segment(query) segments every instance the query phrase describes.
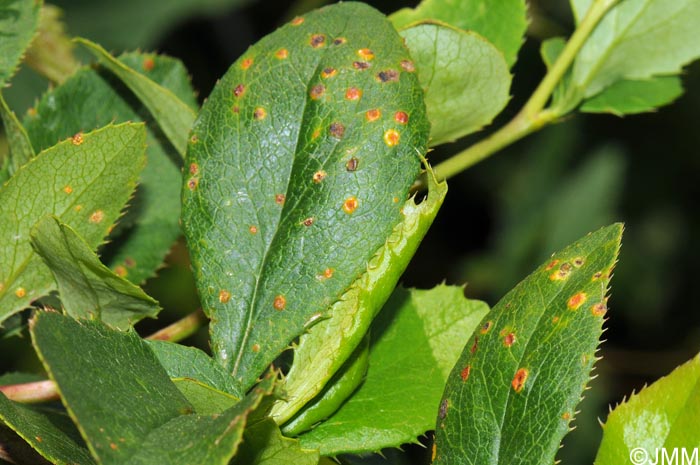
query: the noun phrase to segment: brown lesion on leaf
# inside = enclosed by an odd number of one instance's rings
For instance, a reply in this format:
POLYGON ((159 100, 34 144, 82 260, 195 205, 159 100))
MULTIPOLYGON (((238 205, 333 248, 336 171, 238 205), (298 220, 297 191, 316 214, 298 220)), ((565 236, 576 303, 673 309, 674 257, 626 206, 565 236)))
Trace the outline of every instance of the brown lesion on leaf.
POLYGON ((314 217, 309 217, 301 221, 301 223, 302 225, 308 227, 312 226, 315 220, 314 217))
POLYGON ((415 66, 413 62, 409 60, 402 60, 400 63, 401 68, 405 71, 410 72, 414 72, 415 70, 415 66))
POLYGON ((503 336, 503 345, 508 348, 510 348, 516 341, 516 337, 515 333, 511 332, 509 332, 503 336))
POLYGON ((275 52, 275 57, 278 59, 284 59, 288 58, 289 54, 288 50, 285 48, 281 48, 275 52))
POLYGON ((145 57, 142 63, 142 67, 144 71, 149 72, 153 70, 155 66, 155 62, 152 57, 145 57))
POLYGON ((239 84, 234 87, 233 94, 236 98, 240 98, 244 94, 246 89, 244 85, 243 84, 239 84))
POLYGON ((349 172, 353 172, 357 170, 359 164, 359 160, 355 157, 351 157, 346 163, 346 170, 349 172))
POLYGON ((578 309, 582 304, 586 301, 587 297, 586 293, 582 292, 579 292, 569 298, 567 305, 569 309, 574 310, 578 309))
POLYGON ((607 306, 605 302, 600 302, 598 303, 597 303, 591 307, 591 312, 594 316, 599 317, 603 316, 606 314, 607 310, 607 306))
POLYGON ((570 275, 572 270, 572 266, 569 262, 565 262, 560 265, 559 269, 554 272, 550 275, 549 279, 553 281, 562 280, 566 280, 570 275))
POLYGON ((475 337, 474 342, 470 349, 470 353, 473 354, 475 354, 478 348, 479 337, 475 337))
POLYGON ((290 23, 293 26, 298 26, 302 24, 305 20, 303 17, 298 16, 294 18, 293 18, 290 23))
POLYGON ((128 270, 122 265, 117 265, 114 269, 115 274, 118 276, 123 278, 127 276, 128 274, 128 270))
POLYGON ((79 132, 72 136, 71 140, 72 144, 77 146, 81 145, 84 141, 83 134, 82 132, 79 132))
POLYGON ((317 184, 320 183, 326 178, 327 174, 324 170, 318 170, 313 174, 312 178, 313 182, 317 184))
POLYGON ((361 98, 362 94, 362 90, 356 87, 351 87, 346 90, 345 97, 348 100, 358 100, 361 98))
POLYGON ((222 289, 219 292, 218 299, 220 303, 227 303, 229 302, 231 298, 231 294, 228 290, 222 289))
POLYGON ((253 116, 255 120, 261 120, 265 119, 267 115, 267 111, 262 107, 257 107, 254 111, 253 116))
POLYGON ((314 48, 319 48, 324 46, 326 41, 326 36, 322 34, 313 34, 310 39, 309 44, 314 48))
POLYGON ((407 124, 409 120, 409 117, 407 113, 403 111, 396 111, 394 115, 394 120, 400 124, 407 124))
POLYGON ((326 90, 325 86, 321 84, 317 84, 312 87, 309 93, 311 99, 316 100, 323 96, 326 90))
POLYGON ((493 325, 493 321, 486 321, 482 326, 479 331, 480 331, 480 334, 484 335, 486 334, 492 329, 493 325))
POLYGON ((461 370, 460 375, 462 382, 466 382, 468 379, 470 375, 471 367, 472 366, 468 365, 461 370))
POLYGON ((400 75, 398 71, 391 69, 380 71, 376 76, 378 81, 382 83, 393 82, 397 82, 400 75))
POLYGON ((341 45, 347 43, 347 39, 344 37, 339 37, 333 40, 333 45, 337 45, 335 46, 341 45))
POLYGON ((246 58, 241 61, 241 65, 240 65, 243 70, 246 70, 250 68, 254 62, 253 58, 246 58))
POLYGON ((251 234, 256 234, 258 233, 258 229, 257 226, 253 225, 250 225, 248 229, 251 234))
POLYGON ((103 221, 105 216, 104 212, 105 211, 97 209, 99 210, 96 210, 90 215, 89 220, 90 223, 97 224, 103 221))
POLYGON ((275 310, 282 311, 286 306, 286 298, 282 295, 277 295, 274 299, 273 303, 273 307, 275 310))
POLYGON ((189 190, 193 191, 197 189, 199 180, 197 179, 199 178, 192 178, 188 180, 187 185, 189 190))
POLYGON ((189 173, 192 175, 197 175, 199 171, 199 168, 197 163, 191 163, 189 166, 189 173))
POLYGON ((341 139, 344 135, 345 131, 345 127, 342 123, 338 122, 333 122, 329 127, 329 133, 334 137, 338 139, 341 139))
POLYGON ((279 205, 283 205, 286 199, 286 196, 283 194, 276 194, 275 197, 275 203, 277 203, 279 205))
POLYGON ((354 69, 359 70, 365 70, 369 68, 370 67, 370 63, 365 61, 354 61, 352 65, 354 69))
POLYGON ((321 72, 321 76, 323 79, 327 79, 333 77, 338 74, 337 73, 337 69, 331 67, 327 67, 321 72))

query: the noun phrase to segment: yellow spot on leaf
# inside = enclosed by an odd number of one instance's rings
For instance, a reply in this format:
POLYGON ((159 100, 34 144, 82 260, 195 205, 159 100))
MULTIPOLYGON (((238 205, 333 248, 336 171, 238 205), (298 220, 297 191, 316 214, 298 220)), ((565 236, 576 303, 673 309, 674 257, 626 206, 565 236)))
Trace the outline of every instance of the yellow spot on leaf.
POLYGON ((257 343, 256 343, 252 345, 252 351, 256 353, 260 351, 260 345, 257 343))
POLYGON ((275 57, 279 59, 284 59, 288 58, 289 53, 287 49, 283 48, 281 48, 275 52, 275 57))
POLYGON ((577 309, 586 301, 587 297, 587 296, 584 292, 580 292, 570 297, 570 298, 567 303, 568 308, 572 310, 576 310, 577 309))
POLYGON ((347 214, 351 214, 357 209, 358 205, 358 201, 356 197, 355 196, 351 196, 344 201, 343 205, 343 209, 347 214))
POLYGON ((291 25, 296 26, 297 26, 301 25, 304 21, 305 19, 302 17, 301 17, 298 16, 291 20, 291 25))
POLYGON ((599 317, 604 315, 607 311, 607 307, 605 303, 603 302, 599 302, 591 307, 591 312, 594 316, 599 317))
POLYGON ((81 132, 78 132, 71 138, 72 144, 77 146, 82 144, 84 140, 83 135, 81 132))
POLYGON ((273 305, 273 306, 276 310, 281 311, 285 308, 286 304, 286 298, 282 295, 278 295, 274 298, 273 305))
POLYGON ((381 117, 381 111, 378 109, 369 109, 365 114, 366 119, 371 122, 375 121, 381 117))
POLYGON ((258 229, 255 225, 251 225, 249 228, 249 232, 252 234, 257 234, 258 230, 258 229))
POLYGON ((400 139, 400 135, 397 130, 392 129, 388 129, 384 134, 383 138, 386 145, 390 147, 396 146, 399 143, 400 139))
POLYGON ((241 67, 243 70, 247 70, 253 64, 254 60, 251 58, 244 58, 241 63, 241 67))
POLYGON ((267 117, 267 113, 265 109, 261 107, 259 107, 254 110, 254 112, 253 116, 255 120, 262 120, 267 117))
POLYGON ((101 210, 96 210, 90 215, 89 220, 90 223, 97 224, 103 221, 105 215, 103 211, 101 210))
POLYGON ((15 294, 17 298, 22 298, 26 296, 26 290, 22 287, 20 287, 15 290, 15 294))
POLYGON ((119 265, 115 267, 114 271, 118 276, 123 278, 127 276, 128 272, 128 271, 124 266, 120 265, 119 265))
POLYGON ((224 289, 220 290, 218 298, 220 303, 228 303, 231 297, 231 293, 228 291, 224 289))
POLYGON ((324 180, 327 175, 326 171, 320 170, 316 172, 315 172, 312 178, 314 183, 320 183, 324 180))
POLYGON ((66 185, 63 189, 63 191, 67 194, 71 194, 73 192, 73 188, 69 185, 66 185))
POLYGON ((357 51, 358 56, 363 59, 369 61, 375 58, 375 55, 372 50, 371 50, 367 48, 362 48, 357 51))
POLYGON ((355 87, 351 87, 347 89, 345 94, 345 98, 349 100, 359 100, 362 95, 362 91, 359 89, 355 87))

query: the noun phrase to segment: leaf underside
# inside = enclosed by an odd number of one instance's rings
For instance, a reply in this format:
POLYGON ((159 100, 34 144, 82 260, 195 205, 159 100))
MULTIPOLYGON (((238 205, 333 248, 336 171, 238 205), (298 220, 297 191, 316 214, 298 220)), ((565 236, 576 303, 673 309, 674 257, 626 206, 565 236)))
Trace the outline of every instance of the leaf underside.
POLYGON ((365 269, 368 261, 400 220, 400 210, 420 166, 419 155, 425 153, 429 128, 415 68, 396 31, 382 15, 364 4, 343 2, 293 20, 249 49, 226 73, 205 103, 190 137, 183 190, 183 226, 188 241, 203 309, 209 316, 213 354, 247 390, 294 337, 302 333, 308 320, 326 310, 365 269))

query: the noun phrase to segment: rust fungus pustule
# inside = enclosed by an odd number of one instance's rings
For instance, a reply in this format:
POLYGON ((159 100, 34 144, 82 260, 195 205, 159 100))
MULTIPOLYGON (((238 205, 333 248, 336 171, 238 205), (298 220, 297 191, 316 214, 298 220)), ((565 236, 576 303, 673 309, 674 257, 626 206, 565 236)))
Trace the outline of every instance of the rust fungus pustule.
POLYGON ((339 37, 333 40, 333 45, 337 45, 336 46, 345 44, 346 42, 347 44, 347 39, 344 37, 339 37))
POLYGON ((399 72, 392 69, 381 71, 377 74, 377 80, 382 83, 393 82, 397 82, 399 79, 399 72))
POLYGON ((516 336, 514 333, 510 332, 511 333, 506 334, 503 339, 503 344, 504 346, 509 348, 510 347, 514 344, 516 340, 516 336))
POLYGON ((18 298, 22 298, 26 296, 26 290, 22 287, 20 287, 15 290, 15 296, 18 298))
POLYGON ((368 61, 372 60, 376 57, 374 53, 371 49, 367 48, 362 48, 357 51, 357 55, 362 59, 368 61))
POLYGON ((82 132, 79 132, 74 135, 71 137, 72 144, 78 146, 82 144, 84 140, 82 132))
POLYGON ((96 210, 90 215, 89 220, 90 223, 97 224, 103 221, 105 216, 104 211, 100 210, 96 210))
POLYGON ((599 271, 599 272, 594 273, 594 275, 592 277, 592 281, 596 281, 603 277, 603 273, 599 271))
POLYGON ((403 111, 397 111, 394 115, 394 120, 400 124, 407 124, 409 119, 409 117, 407 113, 403 111))
POLYGON ((288 50, 285 48, 281 48, 275 52, 275 57, 278 59, 284 59, 288 58, 289 54, 288 50))
POLYGON ((559 280, 566 280, 570 276, 572 269, 572 265, 567 262, 563 262, 559 267, 559 268, 550 275, 550 280, 556 281, 559 280))
POLYGON ((321 73, 321 78, 326 79, 333 77, 338 74, 337 73, 337 69, 331 67, 327 67, 329 68, 325 68, 321 73))
POLYGON ((231 298, 231 293, 228 291, 223 289, 219 291, 218 299, 220 303, 225 303, 229 302, 231 298))
POLYGON ((233 94, 236 98, 240 98, 245 92, 245 87, 243 84, 239 84, 234 87, 233 94))
POLYGON ((480 333, 483 335, 488 333, 491 329, 493 327, 493 323, 492 321, 488 321, 484 323, 480 329, 480 333))
POLYGON ((599 317, 604 316, 607 311, 607 306, 604 302, 601 302, 597 303, 591 307, 591 312, 594 316, 599 317))
POLYGON ((308 217, 301 222, 302 225, 308 227, 312 226, 315 220, 314 217, 308 217))
POLYGON ((415 70, 415 66, 413 62, 409 60, 402 60, 400 63, 401 68, 405 71, 408 72, 414 72, 415 70))
POLYGON ((313 35, 312 35, 309 41, 310 45, 314 48, 319 48, 324 46, 326 41, 326 39, 325 35, 321 34, 315 34, 313 35))
POLYGON ((576 257, 572 262, 575 267, 578 268, 579 268, 584 265, 585 261, 586 260, 582 257, 576 257))
POLYGON ((320 183, 326 178, 327 174, 324 170, 319 170, 314 173, 312 178, 314 183, 316 183, 316 184, 320 183))
POLYGON ((326 268, 323 273, 324 278, 328 279, 332 278, 334 273, 334 269, 332 268, 326 268))
POLYGON ((320 98, 324 95, 326 89, 324 85, 320 84, 316 84, 318 85, 313 86, 310 91, 309 94, 312 100, 317 100, 320 98))
POLYGON ((381 110, 377 109, 371 109, 366 111, 365 116, 367 120, 367 121, 372 122, 378 120, 381 116, 381 110))
POLYGON ((258 230, 258 228, 254 225, 250 225, 249 228, 249 232, 252 234, 257 234, 258 230))
POLYGON ((394 129, 390 129, 385 132, 383 137, 384 141, 387 146, 392 147, 398 145, 398 144, 400 140, 400 133, 394 129))
POLYGON ((349 172, 353 172, 357 170, 359 164, 359 160, 355 157, 351 157, 346 163, 346 170, 349 172))
POLYGON ((513 390, 518 393, 522 391, 523 389, 529 374, 528 370, 524 368, 519 368, 515 374, 511 383, 513 390))
POLYGON ((189 190, 194 191, 198 186, 198 182, 199 182, 197 178, 192 178, 188 180, 187 185, 189 190))
POLYGON ((197 163, 191 163, 189 166, 189 173, 192 175, 197 175, 199 171, 199 168, 197 163))
POLYGON ((198 141, 199 140, 197 135, 196 134, 192 134, 190 138, 190 143, 192 144, 196 144, 198 141))
POLYGON ((362 95, 362 91, 356 87, 351 87, 346 90, 345 97, 348 100, 358 100, 360 99, 362 95))
POLYGON ((305 20, 303 17, 297 16, 291 20, 290 24, 294 26, 298 26, 302 24, 305 20))
POLYGON ((570 297, 567 303, 568 308, 572 310, 576 310, 577 309, 586 301, 587 297, 586 293, 582 292, 580 292, 570 297))
POLYGON ((329 127, 329 133, 334 137, 338 139, 341 139, 344 135, 345 131, 345 127, 342 123, 338 122, 333 122, 329 127))
POLYGON ((246 70, 250 68, 254 62, 255 61, 251 58, 246 58, 242 60, 241 64, 241 68, 244 70, 246 70))
POLYGON ((265 109, 261 107, 257 107, 254 111, 253 116, 255 120, 262 120, 266 118, 267 114, 266 110, 265 109))
POLYGON ((343 204, 343 211, 348 214, 352 214, 358 207, 359 204, 357 199, 355 196, 351 196, 346 199, 343 204))
POLYGON ((466 382, 468 379, 470 375, 471 367, 472 366, 468 365, 461 370, 460 375, 461 378, 463 382, 466 382))
POLYGON ((278 295, 274 298, 273 305, 274 309, 280 311, 284 310, 286 306, 286 298, 282 295, 278 295))
POLYGON ((253 352, 257 353, 258 352, 260 351, 260 345, 258 343, 254 343, 251 348, 253 352))
POLYGON ((277 203, 279 205, 283 205, 286 199, 286 198, 284 194, 276 194, 275 197, 275 203, 277 203))
POLYGON ((354 61, 352 65, 354 69, 359 70, 365 70, 369 68, 370 67, 370 63, 365 61, 354 61))
POLYGON ((552 260, 545 268, 546 271, 549 271, 555 267, 559 262, 558 258, 554 260, 552 260))
POLYGON ((477 352, 479 339, 478 337, 475 337, 474 343, 470 349, 470 353, 473 354, 477 352))
POLYGON ((64 186, 63 191, 65 194, 71 194, 73 192, 73 188, 69 185, 65 185, 67 186, 64 186))
POLYGON ((123 278, 127 276, 128 272, 128 270, 122 265, 117 265, 114 269, 115 274, 118 276, 123 278))
POLYGON ((152 57, 148 57, 143 60, 142 65, 143 70, 149 72, 153 70, 155 66, 155 62, 152 57))

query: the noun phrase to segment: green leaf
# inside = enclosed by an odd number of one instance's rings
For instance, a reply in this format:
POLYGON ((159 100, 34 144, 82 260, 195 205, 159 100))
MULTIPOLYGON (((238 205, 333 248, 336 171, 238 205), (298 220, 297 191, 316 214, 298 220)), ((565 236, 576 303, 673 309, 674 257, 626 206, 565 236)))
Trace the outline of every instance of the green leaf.
POLYGON ((405 8, 397 11, 390 16, 391 21, 397 29, 403 29, 410 26, 414 23, 429 20, 442 21, 460 29, 473 31, 484 37, 501 50, 510 68, 515 62, 527 27, 526 4, 524 0, 461 0, 457 1, 447 0, 423 0, 415 9, 405 8))
POLYGON ((0 89, 6 84, 14 74, 37 29, 39 20, 39 14, 43 2, 39 0, 35 1, 13 0, 0 0, 0 38, 0 89))
POLYGON ((144 164, 145 132, 143 125, 129 123, 105 127, 88 134, 79 134, 40 153, 16 173, 0 190, 0 263, 4 264, 0 271, 0 321, 28 306, 31 302, 55 289, 56 285, 49 270, 30 246, 30 229, 47 214, 54 215, 77 231, 92 248, 96 248, 108 232, 135 187, 136 180, 144 164))
POLYGON ((74 45, 65 32, 65 25, 61 22, 63 11, 54 5, 46 4, 41 9, 38 32, 27 52, 25 63, 54 83, 62 83, 74 72, 79 69, 80 64, 73 53, 74 45))
POLYGON ((119 276, 102 264, 90 246, 72 229, 54 217, 47 216, 34 227, 31 232, 32 245, 52 272, 57 283, 61 302, 67 314, 77 318, 97 319, 113 327, 120 329, 127 329, 145 317, 155 317, 160 309, 158 302, 148 295, 139 287, 119 276))
POLYGON ((174 378, 172 381, 193 407, 196 413, 202 415, 217 415, 236 404, 240 399, 194 379, 186 378, 174 378))
POLYGON ((402 444, 416 441, 417 437, 434 428, 436 411, 449 373, 459 356, 461 348, 489 309, 483 302, 465 299, 462 287, 441 285, 431 290, 406 290, 398 287, 372 326, 372 343, 370 349, 370 365, 365 382, 332 417, 309 432, 300 436, 301 446, 311 448, 319 448, 322 455, 376 451, 386 447, 398 447, 402 444))
POLYGON ((189 347, 169 342, 153 340, 148 343, 171 378, 188 378, 197 380, 216 389, 233 395, 239 398, 243 398, 243 392, 241 388, 220 364, 215 361, 204 352, 194 347, 189 347))
POLYGON ((179 97, 168 89, 164 87, 116 59, 99 45, 78 37, 77 42, 83 45, 109 70, 113 73, 134 93, 150 112, 172 145, 184 157, 187 145, 187 136, 192 126, 196 116, 194 111, 179 97))
MULTIPOLYGON (((665 451, 670 455, 677 448, 678 463, 693 463, 683 459, 683 453, 687 457, 694 453, 697 462, 697 451, 700 446, 700 433, 697 427, 697 419, 700 414, 700 355, 691 360, 677 368, 669 375, 658 380, 616 407, 609 415, 603 427, 603 438, 595 461, 596 465, 610 465, 629 462, 632 457, 638 459, 632 463, 662 463, 661 454, 665 451), (641 460, 646 455, 652 462, 641 460)), ((676 463, 670 460, 665 463, 676 463)))
POLYGON ((9 147, 9 161, 8 174, 12 175, 23 165, 27 163, 35 154, 30 141, 25 130, 9 107, 0 93, 0 116, 9 147))
POLYGON ((313 321, 314 325, 300 337, 300 341, 294 352, 294 362, 286 378, 285 389, 287 393, 286 402, 281 402, 273 407, 273 415, 279 423, 284 423, 320 392, 331 378, 343 365, 368 332, 373 319, 391 295, 400 277, 410 261, 437 214, 447 192, 447 183, 438 183, 428 167, 428 196, 417 206, 413 198, 407 200, 403 207, 403 219, 368 264, 365 271, 330 309, 329 318, 313 321))
MULTIPOLYGON (((110 122, 139 121, 145 118, 150 123, 147 129, 147 164, 141 175, 138 188, 129 210, 112 235, 112 242, 102 253, 103 260, 120 275, 135 283, 140 283, 153 275, 179 234, 181 172, 174 160, 179 161, 179 156, 154 126, 146 111, 127 89, 104 71, 100 72, 86 68, 78 71, 63 84, 46 93, 33 111, 26 116, 25 122, 30 138, 36 147, 44 148, 79 131, 100 127, 110 122)), ((196 105, 185 67, 177 60, 159 55, 136 53, 121 55, 120 59, 174 93, 189 105, 196 105)))
POLYGON ((478 34, 435 23, 423 23, 404 29, 400 32, 415 62, 419 80, 424 91, 428 117, 431 122, 430 145, 434 146, 455 140, 480 129, 491 122, 508 102, 511 77, 502 53, 478 34))
POLYGON ((429 128, 418 80, 401 38, 382 14, 361 3, 343 3, 329 6, 292 21, 250 48, 227 72, 206 101, 193 130, 186 163, 187 174, 183 189, 183 224, 195 270, 195 276, 204 311, 211 317, 212 352, 247 389, 273 360, 352 285, 401 219, 401 208, 420 169, 420 155, 425 154, 429 128))
MULTIPOLYGON (((662 75, 675 75, 682 71, 683 66, 700 57, 700 43, 697 39, 697 26, 700 22, 700 4, 695 0, 628 0, 620 3, 606 14, 579 52, 573 65, 572 82, 574 93, 583 99, 593 97, 607 87, 621 80, 643 80, 662 75)), ((593 0, 571 0, 576 16, 580 21, 589 8, 593 0)))
POLYGON ((146 343, 134 332, 121 332, 110 329, 99 322, 79 321, 58 314, 41 312, 35 317, 31 329, 34 346, 49 375, 56 383, 64 404, 75 421, 92 454, 101 465, 123 464, 142 449, 148 434, 172 419, 192 411, 192 407, 172 382, 146 343))
POLYGON ((618 81, 605 89, 600 93, 583 102, 580 111, 591 113, 610 113, 620 116, 627 114, 633 114, 652 111, 660 107, 671 103, 681 96, 684 90, 681 79, 676 76, 664 76, 643 80, 626 80, 618 81))
POLYGON ((317 450, 302 449, 297 440, 284 437, 276 424, 272 419, 269 418, 251 425, 245 430, 243 446, 232 462, 233 465, 314 465, 318 464, 320 456, 317 450))
POLYGON ((8 400, 4 395, 0 394, 0 420, 13 430, 44 458, 55 464, 62 465, 90 465, 95 463, 75 426, 66 414, 50 409, 25 405, 8 400))
POLYGON ((310 429, 317 424, 331 416, 354 392, 363 382, 369 366, 369 332, 345 363, 326 384, 321 392, 301 409, 292 419, 283 426, 282 431, 288 436, 296 436, 310 429))
MULTIPOLYGON (((563 50, 566 44, 566 40, 561 37, 552 37, 552 38, 545 40, 541 43, 540 52, 542 58, 549 72, 563 50)), ((552 95, 551 107, 559 107, 564 100, 566 93, 571 81, 571 68, 562 76, 561 80, 555 88, 552 95)))
POLYGON ((125 465, 150 465, 163 463, 170 465, 226 465, 237 451, 247 424, 251 421, 266 407, 265 400, 273 395, 276 378, 276 374, 270 372, 242 401, 218 415, 183 415, 172 420, 150 433, 143 443, 141 448, 125 465))
POLYGON ((434 454, 434 464, 476 463, 481 464, 548 464, 553 462, 561 440, 566 433, 591 372, 606 310, 606 293, 612 268, 617 259, 623 225, 615 224, 587 236, 556 254, 504 297, 481 323, 481 327, 471 338, 449 377, 438 413, 434 454))

